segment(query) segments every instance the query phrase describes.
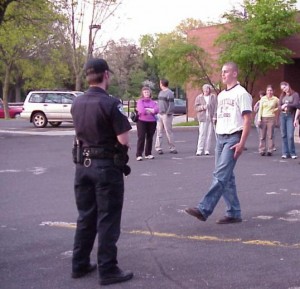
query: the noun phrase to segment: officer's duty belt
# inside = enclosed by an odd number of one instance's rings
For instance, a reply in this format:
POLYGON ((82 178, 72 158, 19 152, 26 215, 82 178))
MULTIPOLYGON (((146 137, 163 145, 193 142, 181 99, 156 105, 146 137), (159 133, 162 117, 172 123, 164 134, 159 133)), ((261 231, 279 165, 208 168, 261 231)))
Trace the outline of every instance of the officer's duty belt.
POLYGON ((85 158, 96 159, 113 159, 115 154, 115 153, 110 152, 102 150, 104 149, 102 148, 84 148, 83 151, 83 155, 85 158))

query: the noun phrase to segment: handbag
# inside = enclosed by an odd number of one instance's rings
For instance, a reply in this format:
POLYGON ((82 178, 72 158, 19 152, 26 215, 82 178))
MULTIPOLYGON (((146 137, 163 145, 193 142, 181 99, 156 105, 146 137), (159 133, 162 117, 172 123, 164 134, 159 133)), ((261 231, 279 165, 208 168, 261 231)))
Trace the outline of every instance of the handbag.
POLYGON ((137 122, 139 118, 138 113, 137 111, 132 111, 130 114, 130 119, 134 122, 136 123, 137 122))

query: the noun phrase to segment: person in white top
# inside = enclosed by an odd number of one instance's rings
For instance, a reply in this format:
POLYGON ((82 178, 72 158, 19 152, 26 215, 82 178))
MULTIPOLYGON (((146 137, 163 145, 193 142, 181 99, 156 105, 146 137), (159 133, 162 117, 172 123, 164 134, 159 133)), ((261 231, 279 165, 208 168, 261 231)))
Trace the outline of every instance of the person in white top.
POLYGON ((214 130, 214 124, 216 121, 217 103, 217 99, 216 95, 212 94, 212 87, 208 84, 204 84, 202 88, 203 93, 197 96, 195 100, 195 109, 197 112, 197 117, 199 124, 199 133, 196 154, 198 156, 204 155, 209 155, 211 146, 212 138, 214 130))
POLYGON ((208 217, 212 214, 215 207, 222 196, 224 198, 227 208, 225 216, 216 222, 220 224, 238 223, 242 221, 240 203, 237 194, 234 172, 234 168, 239 157, 242 153, 251 127, 252 99, 251 95, 247 92, 245 88, 240 85, 237 79, 238 75, 238 66, 233 62, 228 62, 222 66, 222 82, 226 85, 226 89, 221 92, 218 96, 217 118, 216 131, 217 139, 215 153, 216 157, 212 183, 210 188, 200 202, 197 207, 189 208, 185 210, 188 214, 202 221, 206 221, 208 217))

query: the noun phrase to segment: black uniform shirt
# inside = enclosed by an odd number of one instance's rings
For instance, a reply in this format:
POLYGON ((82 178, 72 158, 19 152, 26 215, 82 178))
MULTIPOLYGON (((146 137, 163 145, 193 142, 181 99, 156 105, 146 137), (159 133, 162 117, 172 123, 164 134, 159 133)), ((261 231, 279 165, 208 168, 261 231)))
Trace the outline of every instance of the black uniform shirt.
POLYGON ((77 137, 82 143, 84 147, 98 147, 113 148, 117 141, 117 136, 131 129, 131 126, 126 116, 122 112, 122 103, 116 98, 108 95, 106 91, 98 87, 90 87, 84 94, 77 97, 74 101, 71 110, 74 125, 77 137))

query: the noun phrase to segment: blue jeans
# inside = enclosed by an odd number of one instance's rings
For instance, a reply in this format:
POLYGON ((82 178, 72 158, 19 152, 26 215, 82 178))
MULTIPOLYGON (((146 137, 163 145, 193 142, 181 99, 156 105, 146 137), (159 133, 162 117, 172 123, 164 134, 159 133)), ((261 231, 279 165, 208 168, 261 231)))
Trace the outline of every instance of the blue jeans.
POLYGON ((280 125, 282 140, 282 154, 287 156, 287 157, 296 155, 295 149, 294 136, 294 123, 293 125, 294 119, 294 115, 290 113, 281 113, 280 118, 280 125))
POLYGON ((235 177, 233 171, 236 164, 236 160, 234 158, 234 150, 229 148, 231 147, 240 141, 241 133, 236 133, 231 135, 217 135, 216 149, 215 152, 215 169, 213 175, 213 180, 211 186, 209 190, 200 202, 198 208, 202 215, 206 218, 210 216, 222 195, 224 199, 227 207, 226 216, 236 218, 241 218, 241 212, 239 199, 238 199, 235 181, 235 177))

